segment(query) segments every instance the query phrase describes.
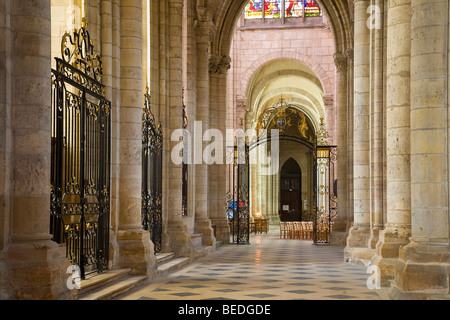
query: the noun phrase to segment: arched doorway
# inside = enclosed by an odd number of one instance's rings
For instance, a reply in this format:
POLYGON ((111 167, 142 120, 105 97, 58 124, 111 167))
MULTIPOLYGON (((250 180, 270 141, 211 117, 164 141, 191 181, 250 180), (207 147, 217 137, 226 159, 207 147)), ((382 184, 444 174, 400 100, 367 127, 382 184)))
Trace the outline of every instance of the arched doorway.
POLYGON ((301 190, 302 186, 301 183, 301 169, 298 163, 292 158, 291 158, 286 161, 281 170, 280 177, 280 207, 279 209, 280 221, 302 221, 301 190))

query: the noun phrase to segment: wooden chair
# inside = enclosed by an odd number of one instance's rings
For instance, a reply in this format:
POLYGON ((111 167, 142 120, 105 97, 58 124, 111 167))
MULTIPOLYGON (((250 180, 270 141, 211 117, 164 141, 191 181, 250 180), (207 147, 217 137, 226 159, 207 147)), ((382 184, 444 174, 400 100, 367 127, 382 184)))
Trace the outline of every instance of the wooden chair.
POLYGON ((293 222, 287 222, 288 230, 289 239, 293 239, 294 235, 294 226, 293 222))
POLYGON ((286 223, 282 221, 280 221, 280 238, 284 239, 286 238, 286 234, 287 230, 286 227, 286 223))
POLYGON ((301 222, 297 221, 293 223, 294 227, 294 238, 297 239, 301 239, 302 235, 302 229, 301 222))
POLYGON ((300 221, 301 227, 301 232, 300 239, 302 240, 306 240, 307 229, 306 222, 302 221, 301 223, 300 221))
POLYGON ((268 219, 263 219, 262 222, 262 227, 261 225, 262 229, 261 232, 263 232, 267 234, 269 230, 269 226, 268 219))
POLYGON ((310 221, 306 223, 307 229, 307 233, 306 240, 312 240, 313 238, 313 222, 310 221))

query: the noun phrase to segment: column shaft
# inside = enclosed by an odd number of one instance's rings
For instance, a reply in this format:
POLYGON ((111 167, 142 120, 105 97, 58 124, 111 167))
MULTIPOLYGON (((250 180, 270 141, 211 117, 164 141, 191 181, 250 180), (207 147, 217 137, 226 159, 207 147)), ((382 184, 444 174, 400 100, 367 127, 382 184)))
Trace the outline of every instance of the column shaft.
POLYGON ((384 0, 372 0, 372 3, 378 10, 376 27, 371 30, 371 35, 373 48, 372 53, 372 66, 373 81, 371 81, 372 91, 371 112, 371 161, 371 234, 369 247, 374 248, 378 240, 380 230, 383 228, 383 193, 384 171, 383 146, 384 112, 383 108, 384 102, 383 92, 384 68, 384 11, 384 0))
POLYGON ((54 299, 74 297, 77 293, 66 286, 67 268, 71 265, 65 255, 65 248, 51 241, 52 236, 49 232, 51 153, 51 26, 50 0, 38 0, 36 1, 10 1, 10 26, 12 32, 10 42, 11 58, 10 63, 11 87, 6 89, 11 91, 11 106, 9 117, 11 151, 8 166, 13 179, 11 186, 11 205, 9 213, 12 228, 8 233, 9 244, 6 256, 9 272, 9 281, 12 287, 13 299, 54 299))
POLYGON ((369 0, 360 0, 354 2, 355 8, 354 56, 354 96, 353 139, 354 143, 353 154, 353 173, 354 177, 353 181, 354 207, 354 224, 347 239, 346 256, 346 260, 371 259, 371 254, 368 250, 368 239, 370 235, 370 209, 371 205, 370 190, 370 76, 370 51, 371 47, 370 42, 370 30, 367 25, 368 16, 367 12, 370 2, 369 0))
POLYGON ((333 228, 332 239, 332 243, 335 245, 344 245, 347 230, 348 216, 348 209, 349 201, 348 197, 349 193, 347 180, 348 176, 348 164, 347 160, 348 148, 347 144, 348 136, 348 118, 347 83, 347 75, 348 71, 347 58, 344 53, 339 53, 335 55, 336 73, 336 86, 337 128, 337 144, 338 148, 337 167, 337 176, 338 186, 337 190, 338 194, 338 215, 333 228))
POLYGON ((411 101, 410 125, 411 131, 411 241, 408 245, 401 247, 395 269, 394 281, 390 293, 391 298, 426 298, 434 297, 448 299, 450 295, 449 274, 450 267, 449 222, 448 211, 449 207, 448 182, 449 177, 448 166, 448 76, 449 2, 444 0, 438 0, 431 3, 418 0, 411 0, 411 79, 410 83, 411 101))
MULTIPOLYGON (((167 135, 168 144, 164 144, 170 148, 165 153, 167 158, 164 162, 167 167, 167 183, 164 189, 166 193, 164 196, 167 200, 167 227, 165 235, 169 240, 169 250, 173 251, 178 256, 189 256, 193 254, 193 249, 190 243, 191 237, 186 225, 182 219, 182 165, 174 163, 171 159, 171 153, 173 149, 179 142, 177 141, 171 141, 170 137, 173 131, 182 128, 183 124, 183 83, 182 38, 183 0, 170 0, 167 5, 167 0, 160 2, 161 6, 168 10, 161 19, 166 19, 167 27, 161 36, 162 40, 167 47, 166 56, 160 54, 160 63, 162 68, 165 67, 167 73, 165 81, 166 87, 159 90, 164 91, 167 106, 165 112, 168 130, 163 132, 167 135)), ((188 119, 192 123, 194 119, 188 119)))
POLYGON ((398 254, 399 246, 409 243, 410 227, 411 192, 410 167, 410 77, 411 61, 410 56, 411 52, 410 29, 411 0, 395 1, 390 0, 388 4, 387 56, 386 117, 387 122, 386 126, 387 134, 386 148, 387 156, 387 191, 387 205, 386 228, 380 233, 380 240, 377 245, 377 254, 375 261, 382 271, 381 284, 387 287, 394 274, 394 268, 398 254))
POLYGON ((119 196, 119 226, 118 236, 120 260, 119 265, 123 268, 130 268, 133 274, 149 275, 155 272, 154 246, 150 239, 150 233, 142 229, 141 220, 141 213, 142 149, 141 129, 142 125, 142 103, 143 99, 142 86, 142 0, 127 0, 120 2, 120 100, 119 133, 120 137, 118 142, 119 162, 118 168, 119 172, 118 192, 119 196))

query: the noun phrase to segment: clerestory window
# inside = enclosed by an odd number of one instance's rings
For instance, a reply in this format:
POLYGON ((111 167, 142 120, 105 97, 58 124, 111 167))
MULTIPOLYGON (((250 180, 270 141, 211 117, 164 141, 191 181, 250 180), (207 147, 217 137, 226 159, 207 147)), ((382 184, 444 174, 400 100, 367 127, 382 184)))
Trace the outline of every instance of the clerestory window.
POLYGON ((280 20, 313 17, 322 17, 322 11, 319 4, 316 0, 249 0, 245 8, 245 20, 249 20, 282 19, 280 20))

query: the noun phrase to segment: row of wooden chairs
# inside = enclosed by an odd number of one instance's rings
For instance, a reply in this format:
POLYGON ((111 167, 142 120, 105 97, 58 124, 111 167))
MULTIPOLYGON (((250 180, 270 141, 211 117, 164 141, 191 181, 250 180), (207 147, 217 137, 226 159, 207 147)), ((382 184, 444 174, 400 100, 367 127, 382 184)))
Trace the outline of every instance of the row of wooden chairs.
POLYGON ((250 223, 251 228, 250 232, 258 233, 268 233, 269 229, 269 226, 268 219, 260 219, 255 218, 253 222, 250 223))
POLYGON ((309 240, 313 240, 313 222, 298 221, 286 222, 281 221, 280 224, 280 238, 285 239, 290 239, 309 240))

